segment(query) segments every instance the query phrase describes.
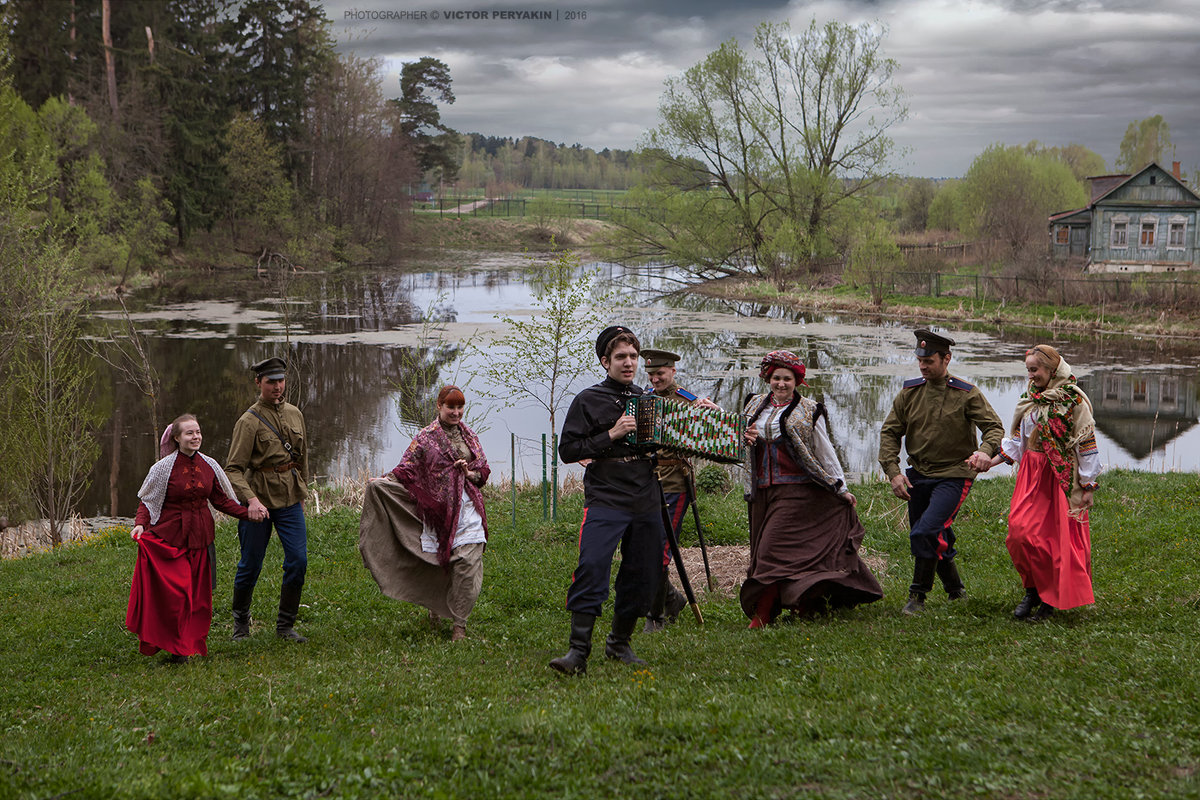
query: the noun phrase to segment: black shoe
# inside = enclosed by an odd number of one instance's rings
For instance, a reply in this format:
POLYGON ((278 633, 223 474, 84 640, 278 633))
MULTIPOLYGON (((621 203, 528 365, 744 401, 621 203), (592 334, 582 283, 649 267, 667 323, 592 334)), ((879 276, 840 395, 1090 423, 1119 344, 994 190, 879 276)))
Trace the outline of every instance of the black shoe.
POLYGON ((582 675, 586 673, 587 660, 590 654, 593 628, 596 619, 595 615, 573 612, 571 619, 571 627, 569 641, 569 649, 566 654, 549 662, 550 668, 567 675, 582 675))
POLYGON ((1027 588, 1025 595, 1013 611, 1014 618, 1019 619, 1026 619, 1030 614, 1041 602, 1039 595, 1036 588, 1027 588))
POLYGON ((631 647, 630 640, 637 617, 622 617, 614 616, 612 630, 606 640, 605 656, 610 659, 618 660, 626 664, 635 665, 640 665, 648 663, 636 656, 631 647))
POLYGON ((688 602, 684 594, 675 589, 673 585, 668 582, 665 612, 667 624, 675 623, 680 613, 688 606, 688 602))
POLYGON ((920 592, 910 592, 907 603, 901 610, 904 615, 916 615, 922 613, 924 609, 925 594, 920 592))
POLYGON ((173 665, 178 665, 187 664, 190 660, 190 656, 186 656, 177 654, 172 654, 166 659, 166 663, 173 665))
POLYGON ((1028 617, 1028 621, 1034 623, 1043 621, 1052 616, 1055 610, 1052 606, 1042 601, 1042 604, 1028 617))

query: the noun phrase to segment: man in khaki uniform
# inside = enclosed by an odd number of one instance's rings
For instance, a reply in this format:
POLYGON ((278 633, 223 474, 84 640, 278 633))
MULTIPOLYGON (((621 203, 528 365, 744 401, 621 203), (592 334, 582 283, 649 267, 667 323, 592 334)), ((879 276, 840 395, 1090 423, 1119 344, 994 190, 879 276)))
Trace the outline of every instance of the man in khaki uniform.
MULTIPOLYGON (((671 526, 677 541, 687 509, 694 499, 691 495, 692 466, 686 458, 665 452, 659 452, 656 472, 664 494, 671 526)), ((718 408, 709 398, 702 398, 682 388, 675 381, 676 363, 681 356, 668 351, 646 349, 641 352, 651 384, 648 390, 657 395, 704 407, 718 408)), ((669 579, 668 570, 671 558, 668 542, 664 542, 664 551, 658 587, 643 632, 655 632, 674 622, 680 612, 687 604, 686 598, 674 588, 669 579)))
POLYGON ((924 329, 914 331, 917 340, 916 355, 922 377, 905 381, 882 428, 878 459, 895 496, 908 501, 911 551, 914 557, 914 577, 903 613, 914 614, 923 610, 926 594, 932 590, 935 572, 952 600, 966 596, 956 565, 952 525, 958 511, 967 496, 976 473, 989 469, 991 456, 997 452, 1004 434, 1003 424, 978 387, 948 374, 953 340, 924 329), (902 439, 911 468, 902 473, 898 462, 902 439), (976 428, 982 435, 982 444, 976 445, 976 428))
POLYGON ((249 637, 251 600, 273 526, 284 550, 283 575, 276 629, 277 637, 297 642, 307 641, 294 629, 307 567, 307 537, 303 506, 307 496, 307 443, 304 419, 301 410, 285 401, 286 364, 281 358, 270 358, 252 365, 260 398, 236 421, 225 469, 239 500, 248 506, 252 520, 238 522, 241 554, 234 583, 232 608, 235 640, 249 637))

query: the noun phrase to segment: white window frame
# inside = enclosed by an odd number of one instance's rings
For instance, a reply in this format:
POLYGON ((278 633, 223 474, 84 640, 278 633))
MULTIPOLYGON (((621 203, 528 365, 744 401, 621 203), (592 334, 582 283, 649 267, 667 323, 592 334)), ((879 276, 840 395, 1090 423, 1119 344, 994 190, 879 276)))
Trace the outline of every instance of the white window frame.
POLYGON ((1187 217, 1180 215, 1174 215, 1168 219, 1168 235, 1167 250, 1181 250, 1185 249, 1187 238, 1187 217), (1173 240, 1173 235, 1175 231, 1177 225, 1180 236, 1177 244, 1173 240))
POLYGON ((1110 248, 1115 249, 1126 249, 1128 246, 1128 230, 1129 216, 1123 215, 1114 215, 1111 217, 1110 238, 1110 248), (1124 241, 1118 243, 1118 226, 1124 226, 1122 232, 1124 241))
POLYGON ((1156 232, 1160 222, 1158 216, 1144 216, 1139 220, 1138 229, 1138 248, 1142 250, 1154 250, 1158 249, 1157 243, 1159 238, 1156 232), (1150 243, 1144 243, 1145 234, 1147 231, 1149 225, 1150 243))

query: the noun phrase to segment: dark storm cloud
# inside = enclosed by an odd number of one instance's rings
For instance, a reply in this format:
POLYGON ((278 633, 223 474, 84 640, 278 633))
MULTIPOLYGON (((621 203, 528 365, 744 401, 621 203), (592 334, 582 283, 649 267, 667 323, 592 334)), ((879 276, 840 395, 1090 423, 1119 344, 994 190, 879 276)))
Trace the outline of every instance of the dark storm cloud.
POLYGON ((388 90, 397 94, 399 64, 431 54, 450 65, 457 102, 445 110, 445 120, 458 130, 510 136, 528 135, 594 147, 632 147, 656 122, 663 81, 684 71, 732 36, 748 47, 758 22, 790 20, 793 30, 803 29, 813 17, 852 23, 877 21, 889 27, 884 50, 901 65, 897 78, 908 98, 911 118, 892 134, 910 153, 895 165, 903 172, 933 176, 962 174, 976 155, 991 143, 1022 144, 1035 139, 1048 145, 1085 144, 1112 163, 1128 122, 1161 113, 1167 120, 1185 170, 1200 169, 1200 88, 1193 78, 1200 53, 1200 0, 1076 1, 920 0, 805 2, 640 2, 604 0, 574 4, 538 2, 325 2, 342 49, 382 58, 389 67, 388 90), (491 11, 558 11, 558 20, 496 20, 491 11), (446 18, 447 11, 487 12, 486 20, 446 18), (425 17, 399 20, 369 13, 399 11, 425 17), (566 11, 585 12, 586 18, 565 20, 566 11))

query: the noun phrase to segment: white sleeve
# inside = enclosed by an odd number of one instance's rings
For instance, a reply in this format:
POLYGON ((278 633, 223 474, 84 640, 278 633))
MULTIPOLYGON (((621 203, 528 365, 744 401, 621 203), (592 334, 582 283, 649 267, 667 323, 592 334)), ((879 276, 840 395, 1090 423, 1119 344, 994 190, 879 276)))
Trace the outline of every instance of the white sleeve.
POLYGON ((1080 483, 1085 487, 1096 484, 1099 476, 1103 468, 1098 450, 1095 446, 1093 437, 1090 442, 1090 446, 1086 448, 1078 446, 1076 448, 1076 457, 1078 466, 1080 483))
POLYGON ((1026 443, 1034 425, 1031 416, 1027 414, 1022 420, 1018 431, 1015 436, 1006 436, 1001 442, 1001 451, 1009 463, 1019 463, 1026 448, 1026 443))
POLYGON ((848 491, 846 484, 843 470, 828 434, 825 417, 821 416, 814 425, 814 454, 818 461, 828 474, 836 480, 841 481, 837 492, 844 493, 848 491))

